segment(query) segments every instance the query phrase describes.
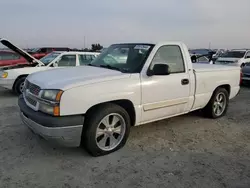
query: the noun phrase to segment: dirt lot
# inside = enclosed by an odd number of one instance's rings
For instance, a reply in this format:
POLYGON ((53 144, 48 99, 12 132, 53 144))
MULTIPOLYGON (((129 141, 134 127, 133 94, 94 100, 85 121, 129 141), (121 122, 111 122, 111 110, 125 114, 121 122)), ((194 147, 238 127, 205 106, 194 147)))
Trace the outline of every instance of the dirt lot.
POLYGON ((57 188, 62 187, 98 187, 102 188, 106 187, 110 188, 115 187, 151 187, 190 188, 211 188, 215 187, 250 188, 250 88, 242 88, 239 96, 231 102, 227 116, 217 120, 206 119, 195 113, 133 128, 129 139, 126 146, 121 150, 107 156, 95 158, 91 157, 83 150, 79 148, 69 149, 51 145, 39 137, 33 134, 21 123, 18 112, 17 101, 17 97, 12 94, 8 91, 0 89, 0 187, 23 187, 27 188, 44 187, 53 187, 57 188))

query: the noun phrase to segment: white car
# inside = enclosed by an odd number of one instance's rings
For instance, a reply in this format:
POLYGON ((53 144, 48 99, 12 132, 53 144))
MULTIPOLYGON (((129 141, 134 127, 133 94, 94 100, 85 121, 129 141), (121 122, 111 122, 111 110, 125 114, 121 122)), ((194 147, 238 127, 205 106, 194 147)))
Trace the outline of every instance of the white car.
POLYGON ((248 50, 242 49, 244 50, 238 49, 240 50, 234 49, 236 50, 231 50, 226 52, 222 54, 217 59, 214 63, 214 64, 227 65, 233 65, 241 67, 245 66, 246 63, 250 63, 250 50, 248 50))
POLYGON ((84 65, 88 64, 97 57, 101 53, 91 52, 85 52, 71 51, 63 52, 55 51, 38 60, 33 57, 26 52, 10 43, 10 42, 4 39, 1 39, 0 42, 25 58, 30 64, 25 65, 21 65, 11 66, 0 68, 0 87, 4 87, 4 88, 12 90, 16 93, 19 94, 23 92, 24 81, 28 75, 35 72, 42 71, 53 68, 58 67, 62 68, 63 67, 72 67, 84 65))
POLYGON ((18 104, 20 108, 22 121, 36 133, 48 140, 69 146, 78 146, 82 144, 93 156, 105 155, 119 149, 124 146, 128 138, 131 126, 136 126, 188 113, 202 108, 208 117, 217 118, 224 116, 227 112, 229 101, 237 95, 240 89, 240 68, 235 66, 229 66, 202 64, 192 64, 186 45, 180 42, 161 42, 156 44, 129 43, 112 45, 98 56, 89 66, 83 66, 79 68, 59 69, 34 73, 28 76, 25 83, 25 92, 19 97, 18 104), (115 61, 115 51, 123 51, 128 50, 126 61, 115 61), (114 58, 110 61, 111 53, 114 58))

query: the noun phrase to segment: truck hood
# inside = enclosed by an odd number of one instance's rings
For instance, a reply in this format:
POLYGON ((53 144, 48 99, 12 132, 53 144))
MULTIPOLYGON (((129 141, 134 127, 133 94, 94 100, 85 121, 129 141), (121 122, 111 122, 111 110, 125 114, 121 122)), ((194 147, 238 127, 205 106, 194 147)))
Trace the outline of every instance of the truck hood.
POLYGON ((7 47, 21 56, 27 60, 28 62, 33 64, 34 63, 41 65, 39 66, 44 66, 44 64, 39 60, 35 58, 28 53, 23 50, 20 48, 16 46, 9 41, 5 39, 1 38, 0 37, 0 42, 5 46, 7 47))
POLYGON ((102 68, 97 67, 85 66, 79 66, 77 67, 53 69, 52 69, 45 71, 38 72, 33 74, 30 74, 27 78, 28 81, 39 86, 42 89, 57 89, 66 90, 71 88, 93 83, 102 82, 108 81, 116 79, 121 79, 130 77, 130 74, 124 73, 119 72, 119 71, 102 68))

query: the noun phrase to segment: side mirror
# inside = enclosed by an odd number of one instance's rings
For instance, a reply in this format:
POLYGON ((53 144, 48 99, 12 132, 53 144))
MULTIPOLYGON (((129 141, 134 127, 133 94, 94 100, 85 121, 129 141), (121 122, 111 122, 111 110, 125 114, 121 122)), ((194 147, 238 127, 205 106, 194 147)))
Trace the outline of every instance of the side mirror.
POLYGON ((168 65, 166 64, 155 64, 152 69, 153 70, 148 70, 147 74, 148 76, 159 75, 169 75, 170 73, 170 69, 168 65))

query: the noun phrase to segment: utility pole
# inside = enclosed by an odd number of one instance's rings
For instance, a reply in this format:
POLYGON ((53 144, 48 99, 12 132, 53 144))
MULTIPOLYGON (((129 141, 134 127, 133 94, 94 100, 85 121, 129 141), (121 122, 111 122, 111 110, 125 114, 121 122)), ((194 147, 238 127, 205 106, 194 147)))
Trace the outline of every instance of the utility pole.
POLYGON ((85 35, 84 38, 84 50, 86 48, 86 44, 85 35))

